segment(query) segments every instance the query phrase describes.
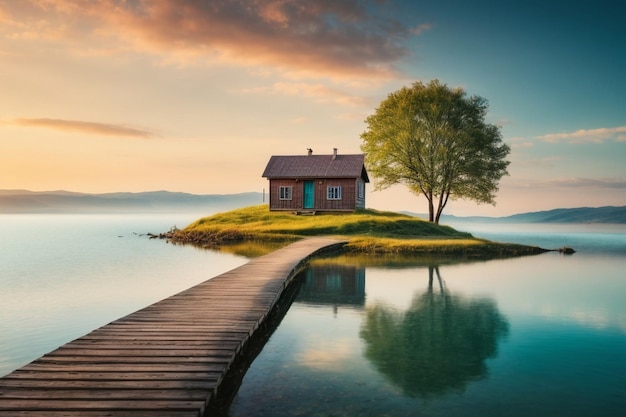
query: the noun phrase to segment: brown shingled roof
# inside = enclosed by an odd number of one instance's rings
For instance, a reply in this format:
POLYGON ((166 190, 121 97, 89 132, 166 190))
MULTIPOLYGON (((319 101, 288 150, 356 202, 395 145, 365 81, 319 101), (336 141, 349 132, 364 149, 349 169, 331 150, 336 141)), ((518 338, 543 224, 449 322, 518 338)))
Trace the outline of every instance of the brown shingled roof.
POLYGON ((333 155, 308 155, 286 156, 271 156, 262 176, 266 178, 361 178, 366 182, 370 182, 364 166, 364 154, 353 154, 345 155, 339 154, 333 159, 333 155))

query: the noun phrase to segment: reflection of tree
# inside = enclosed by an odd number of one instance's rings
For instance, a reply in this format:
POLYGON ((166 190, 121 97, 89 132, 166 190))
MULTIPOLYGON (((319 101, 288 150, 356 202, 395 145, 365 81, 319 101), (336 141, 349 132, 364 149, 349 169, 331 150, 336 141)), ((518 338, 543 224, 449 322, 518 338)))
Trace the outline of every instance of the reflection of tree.
POLYGON ((382 374, 409 396, 427 398, 443 394, 450 390, 463 390, 469 382, 485 378, 487 374, 485 359, 497 356, 497 341, 508 333, 508 322, 498 311, 494 301, 487 299, 469 299, 452 295, 444 288, 437 266, 429 266, 429 288, 424 294, 416 295, 408 312, 399 312, 380 304, 368 309, 366 320, 360 333, 366 344, 366 356, 382 374), (439 283, 439 291, 433 291, 433 272, 436 272, 439 283))

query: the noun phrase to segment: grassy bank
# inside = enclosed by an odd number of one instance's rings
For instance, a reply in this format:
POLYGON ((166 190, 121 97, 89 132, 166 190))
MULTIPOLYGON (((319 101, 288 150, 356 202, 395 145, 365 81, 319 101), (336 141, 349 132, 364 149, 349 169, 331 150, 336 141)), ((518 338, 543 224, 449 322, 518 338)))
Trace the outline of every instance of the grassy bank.
POLYGON ((354 213, 319 214, 314 216, 298 216, 288 212, 270 212, 266 204, 239 209, 202 218, 189 225, 185 229, 173 231, 164 236, 174 243, 187 244, 208 248, 213 248, 249 256, 257 256, 304 237, 323 235, 340 237, 348 240, 347 250, 354 253, 444 255, 485 258, 526 255, 544 252, 541 248, 514 244, 500 243, 475 238, 469 233, 458 231, 450 227, 438 225, 413 217, 397 213, 372 210, 360 210, 354 213))

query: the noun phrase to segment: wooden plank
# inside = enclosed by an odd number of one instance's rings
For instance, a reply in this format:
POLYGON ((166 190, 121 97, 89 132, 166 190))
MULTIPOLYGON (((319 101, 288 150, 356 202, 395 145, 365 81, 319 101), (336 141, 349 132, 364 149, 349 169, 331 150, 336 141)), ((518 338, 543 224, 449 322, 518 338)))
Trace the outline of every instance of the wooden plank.
POLYGON ((48 417, 153 416, 189 417, 202 415, 225 379, 228 371, 246 344, 267 318, 302 264, 322 248, 338 244, 335 239, 311 238, 293 244, 213 278, 106 325, 49 353, 0 379, 0 415, 27 417, 44 415, 48 417))
POLYGON ((204 400, 194 401, 147 399, 97 400, 99 399, 91 400, 87 399, 75 400, 37 399, 19 399, 3 398, 0 404, 0 412, 11 411, 36 411, 61 410, 71 410, 75 411, 86 410, 119 410, 132 411, 141 410, 146 411, 150 410, 191 411, 201 412, 206 405, 204 400))
POLYGON ((90 346, 85 348, 75 347, 70 348, 64 347, 47 354, 44 358, 52 360, 63 360, 68 357, 98 357, 107 356, 146 357, 150 356, 159 357, 223 357, 230 357, 233 353, 232 349, 222 348, 211 349, 199 348, 192 348, 177 346, 166 347, 160 346, 135 346, 131 347, 119 345, 114 345, 113 347, 107 348, 95 348, 90 346))
POLYGON ((151 378, 131 380, 101 380, 93 379, 79 380, 75 378, 65 380, 35 379, 4 379, 0 380, 0 388, 13 388, 36 389, 44 388, 57 389, 83 389, 96 387, 100 389, 154 389, 159 390, 163 389, 184 390, 211 390, 216 387, 216 382, 221 374, 215 374, 213 379, 206 377, 198 380, 186 379, 185 375, 181 375, 177 378, 170 380, 155 380, 151 378))
MULTIPOLYGON (((85 410, 76 411, 66 410, 61 411, 55 410, 46 410, 45 417, 196 417, 200 416, 199 412, 195 410, 179 411, 181 410, 148 410, 150 411, 134 410, 131 412, 123 410, 103 410, 99 411, 85 410)), ((10 416, 13 417, 42 417, 41 411, 11 411, 10 416)))
POLYGON ((20 369, 4 377, 0 381, 11 380, 20 380, 37 381, 42 380, 61 385, 67 381, 75 380, 78 381, 154 381, 158 382, 171 380, 172 381, 203 381, 218 380, 221 378, 223 369, 213 371, 193 372, 153 371, 113 372, 77 371, 73 369, 65 371, 43 372, 45 371, 25 371, 20 369))
POLYGON ((179 372, 189 373, 192 372, 220 372, 227 368, 229 361, 224 361, 217 363, 205 363, 197 364, 163 363, 146 364, 144 363, 132 364, 132 367, 127 364, 122 363, 120 364, 91 362, 87 363, 79 362, 66 364, 58 363, 51 363, 36 361, 20 369, 27 371, 50 372, 81 372, 124 373, 131 374, 135 372, 179 372))
POLYGON ((83 400, 150 400, 199 401, 205 401, 207 393, 202 390, 190 389, 150 389, 128 388, 114 389, 110 388, 106 389, 92 387, 88 389, 83 388, 65 389, 35 388, 7 388, 3 389, 2 394, 5 399, 19 400, 26 399, 36 399, 40 401, 57 400, 66 400, 70 401, 83 400))
POLYGON ((110 339, 84 340, 79 340, 71 342, 62 347, 67 350, 76 349, 116 349, 120 347, 127 350, 140 349, 162 349, 171 350, 184 348, 187 349, 203 349, 236 350, 239 344, 237 340, 227 341, 196 341, 198 340, 185 341, 178 344, 168 340, 155 340, 151 341, 139 340, 123 340, 111 341, 110 339))
POLYGON ((65 366, 69 365, 73 366, 77 366, 81 364, 102 365, 122 365, 155 365, 164 364, 168 366, 175 364, 180 364, 189 365, 193 364, 204 365, 215 365, 230 364, 233 354, 227 356, 223 355, 219 356, 158 356, 154 355, 134 356, 130 356, 126 354, 118 356, 79 356, 79 355, 55 357, 43 357, 37 363, 49 367, 52 365, 65 366))

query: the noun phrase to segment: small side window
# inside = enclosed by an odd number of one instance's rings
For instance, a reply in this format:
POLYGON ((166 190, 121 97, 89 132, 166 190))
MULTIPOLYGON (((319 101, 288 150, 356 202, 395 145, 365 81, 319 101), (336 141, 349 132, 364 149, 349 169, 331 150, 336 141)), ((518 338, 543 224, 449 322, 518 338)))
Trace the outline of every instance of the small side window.
POLYGON ((358 198, 364 198, 365 196, 365 184, 362 182, 358 182, 358 198))

